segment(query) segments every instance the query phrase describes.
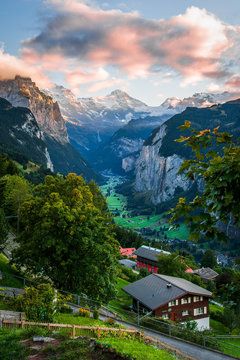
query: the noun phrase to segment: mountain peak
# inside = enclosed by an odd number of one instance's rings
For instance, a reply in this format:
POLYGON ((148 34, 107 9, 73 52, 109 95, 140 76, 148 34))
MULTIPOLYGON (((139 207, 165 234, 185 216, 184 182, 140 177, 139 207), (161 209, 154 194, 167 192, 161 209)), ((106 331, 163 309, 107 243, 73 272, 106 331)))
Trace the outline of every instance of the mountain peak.
POLYGON ((127 94, 127 96, 129 95, 125 92, 119 89, 117 89, 113 91, 109 94, 111 95, 118 96, 122 96, 122 95, 126 96, 127 94))

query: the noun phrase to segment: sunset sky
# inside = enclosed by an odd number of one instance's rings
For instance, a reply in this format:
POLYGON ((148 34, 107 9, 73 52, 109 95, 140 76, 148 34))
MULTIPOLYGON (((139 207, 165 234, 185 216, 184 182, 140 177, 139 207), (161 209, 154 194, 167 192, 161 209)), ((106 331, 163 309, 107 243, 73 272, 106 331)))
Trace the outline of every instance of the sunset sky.
POLYGON ((234 0, 195 0, 127 0, 105 0, 100 1, 84 0, 9 0, 1 4, 0 21, 0 79, 12 78, 17 74, 31 77, 42 88, 50 88, 55 82, 73 90, 76 95, 83 97, 105 95, 118 88, 126 91, 131 95, 151 105, 159 105, 168 97, 176 96, 182 98, 197 92, 240 91, 240 0, 234 0))

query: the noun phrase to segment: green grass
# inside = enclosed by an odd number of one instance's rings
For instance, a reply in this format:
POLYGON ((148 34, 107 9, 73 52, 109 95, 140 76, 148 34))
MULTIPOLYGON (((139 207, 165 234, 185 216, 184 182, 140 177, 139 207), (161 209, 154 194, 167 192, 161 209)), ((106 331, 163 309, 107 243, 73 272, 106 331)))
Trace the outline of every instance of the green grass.
POLYGON ((210 327, 217 333, 215 334, 224 335, 228 333, 228 328, 225 326, 220 322, 210 318, 210 327))
POLYGON ((221 351, 222 351, 230 355, 240 357, 240 339, 233 339, 228 338, 224 339, 219 339, 219 342, 221 347, 221 351), (239 349, 233 346, 231 348, 231 344, 239 347, 239 349))
POLYGON ((9 261, 5 255, 1 254, 0 255, 0 270, 3 274, 3 278, 4 279, 0 280, 0 287, 5 286, 10 287, 23 288, 23 282, 19 279, 16 278, 12 275, 20 275, 15 266, 9 264, 9 261))
POLYGON ((99 345, 100 344, 102 343, 106 346, 107 345, 111 348, 115 349, 119 354, 123 354, 127 355, 132 358, 134 358, 137 360, 154 360, 158 359, 165 360, 170 360, 176 358, 171 355, 165 350, 159 350, 149 345, 146 345, 133 340, 123 339, 109 338, 107 339, 102 340, 104 341, 98 340, 99 345))
POLYGON ((91 317, 89 318, 80 316, 73 314, 62 314, 60 313, 55 316, 54 322, 60 324, 66 324, 84 326, 103 327, 115 327, 119 328, 120 327, 118 324, 110 326, 107 322, 99 320, 96 320, 91 317))
POLYGON ((168 221, 164 214, 153 215, 147 216, 148 215, 131 216, 131 211, 126 210, 127 203, 127 199, 124 195, 119 194, 115 191, 115 187, 119 184, 119 177, 110 177, 108 184, 101 186, 102 193, 106 198, 108 205, 109 210, 113 212, 118 211, 122 216, 114 216, 114 220, 119 226, 127 229, 136 231, 140 231, 146 228, 160 232, 159 238, 163 238, 165 236, 170 239, 175 238, 182 240, 186 240, 189 236, 189 231, 185 224, 181 224, 177 231, 172 230, 168 231, 169 225, 168 221), (111 193, 107 197, 107 192, 110 187, 111 193), (166 231, 160 230, 160 226, 161 228, 165 227, 166 231), (124 214, 127 217, 123 217, 124 214))
POLYGON ((112 307, 115 307, 119 309, 114 309, 112 308, 114 312, 118 312, 120 314, 124 315, 125 313, 124 311, 122 312, 121 310, 127 310, 132 303, 132 299, 127 297, 127 294, 123 291, 120 289, 123 287, 131 283, 127 281, 120 278, 118 278, 117 281, 117 299, 113 300, 109 303, 112 307))

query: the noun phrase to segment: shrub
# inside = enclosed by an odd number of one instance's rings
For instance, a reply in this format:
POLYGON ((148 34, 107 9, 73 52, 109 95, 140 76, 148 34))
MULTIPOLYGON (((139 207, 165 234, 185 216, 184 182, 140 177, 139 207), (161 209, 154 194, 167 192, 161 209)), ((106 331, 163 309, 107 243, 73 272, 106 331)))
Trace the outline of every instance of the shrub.
POLYGON ((91 312, 89 310, 82 308, 80 308, 78 309, 79 313, 78 314, 83 317, 88 317, 88 319, 91 315, 91 312))
POLYGON ((115 324, 115 320, 111 318, 108 318, 106 322, 111 325, 114 325, 115 324))
POLYGON ((96 320, 100 319, 99 318, 99 314, 100 316, 99 311, 98 309, 94 309, 93 314, 93 318, 96 320))
POLYGON ((73 313, 73 309, 69 306, 65 304, 64 303, 61 307, 60 305, 59 312, 62 313, 73 313))

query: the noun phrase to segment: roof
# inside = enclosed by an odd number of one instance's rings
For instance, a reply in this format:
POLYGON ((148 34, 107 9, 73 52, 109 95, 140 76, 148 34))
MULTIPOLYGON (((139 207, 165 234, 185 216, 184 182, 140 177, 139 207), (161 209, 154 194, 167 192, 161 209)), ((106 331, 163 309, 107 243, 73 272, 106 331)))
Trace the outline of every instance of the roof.
POLYGON ((200 276, 201 278, 206 279, 212 279, 218 276, 219 274, 217 272, 210 268, 209 267, 205 268, 203 266, 203 268, 192 271, 195 272, 193 273, 200 276))
POLYGON ((184 279, 170 276, 156 274, 152 274, 122 288, 122 290, 133 297, 138 300, 147 307, 152 310, 153 310, 187 293, 201 295, 210 297, 213 294, 207 290, 188 281, 184 279))
POLYGON ((133 252, 136 251, 136 248, 124 248, 120 247, 120 251, 121 255, 131 256, 136 257, 136 255, 132 255, 133 252))
POLYGON ((135 266, 137 265, 135 261, 132 261, 128 259, 123 259, 119 260, 119 263, 126 267, 131 268, 137 267, 135 266))
POLYGON ((150 260, 154 261, 158 261, 158 256, 162 254, 170 255, 170 252, 169 252, 154 248, 143 245, 134 252, 134 254, 140 257, 150 260))

